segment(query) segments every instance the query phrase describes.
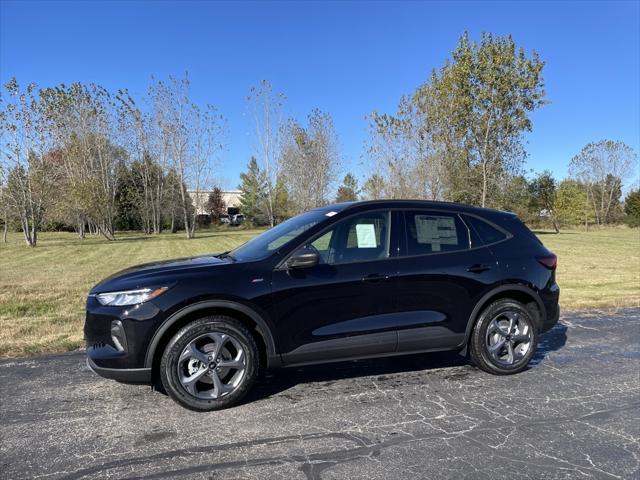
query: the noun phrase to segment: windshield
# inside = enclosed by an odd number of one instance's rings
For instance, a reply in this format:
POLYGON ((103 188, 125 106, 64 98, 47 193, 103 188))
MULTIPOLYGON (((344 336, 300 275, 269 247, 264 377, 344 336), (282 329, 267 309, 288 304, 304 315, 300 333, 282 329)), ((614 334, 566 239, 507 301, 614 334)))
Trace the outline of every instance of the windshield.
POLYGON ((276 226, 257 236, 230 252, 230 254, 234 259, 249 261, 258 260, 267 256, 315 225, 328 218, 325 211, 313 210, 296 216, 276 226))

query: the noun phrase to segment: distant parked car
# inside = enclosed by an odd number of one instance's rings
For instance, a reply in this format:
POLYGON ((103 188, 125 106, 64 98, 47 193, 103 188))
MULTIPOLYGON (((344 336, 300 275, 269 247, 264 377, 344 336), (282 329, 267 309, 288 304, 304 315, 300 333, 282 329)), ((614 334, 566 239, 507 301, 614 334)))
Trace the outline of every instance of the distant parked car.
POLYGON ((231 217, 230 224, 233 225, 237 226, 243 224, 245 220, 245 216, 242 214, 236 214, 231 217))
POLYGON ((219 222, 222 224, 230 224, 231 220, 229 215, 222 215, 221 217, 220 215, 219 222))
POLYGON ((559 319, 559 289, 555 277, 556 258, 514 214, 448 203, 397 200, 338 204, 306 212, 277 225, 230 252, 142 265, 120 272, 95 286, 87 298, 85 332, 89 367, 104 377, 131 382, 160 382, 176 402, 195 411, 214 410, 234 405, 248 392, 261 367, 289 366, 452 349, 469 356, 479 368, 498 375, 513 374, 526 368, 536 349, 539 334, 553 327, 559 319))

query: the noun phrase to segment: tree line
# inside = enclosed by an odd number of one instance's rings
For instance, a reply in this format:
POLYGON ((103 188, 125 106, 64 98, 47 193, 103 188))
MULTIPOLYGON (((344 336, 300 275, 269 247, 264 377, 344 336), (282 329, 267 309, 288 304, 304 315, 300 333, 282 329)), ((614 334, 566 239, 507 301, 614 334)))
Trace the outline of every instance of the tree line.
MULTIPOLYGON (((606 140, 589 144, 571 160, 568 178, 558 182, 548 171, 526 176, 522 170, 526 156, 524 135, 533 129, 531 113, 548 103, 542 74, 544 63, 535 52, 528 54, 510 38, 485 34, 476 43, 463 34, 450 58, 412 93, 401 97, 395 114, 372 112, 368 117, 370 134, 362 166, 367 175, 360 181, 349 172, 337 186, 343 170, 339 138, 330 114, 315 108, 304 121, 285 117, 286 97, 265 80, 252 88, 246 98, 252 127, 253 155, 241 177, 241 211, 252 224, 271 226, 297 213, 335 201, 388 198, 416 198, 451 201, 512 210, 528 221, 547 221, 557 229, 564 225, 617 223, 623 219, 638 224, 638 193, 634 189, 623 203, 622 188, 637 170, 637 154, 624 143, 606 140)), ((125 89, 110 91, 98 85, 78 83, 46 87, 9 81, 2 92, 0 111, 0 217, 5 234, 10 227, 22 231, 27 245, 36 246, 39 230, 68 228, 82 237, 90 233, 114 240, 117 230, 140 230, 151 234, 182 230, 189 239, 195 235, 200 209, 219 219, 225 209, 218 188, 203 206, 198 195, 191 198, 188 190, 209 190, 215 185, 228 134, 225 120, 214 106, 193 101, 188 75, 181 78, 152 79, 146 93, 137 99, 125 89)))
MULTIPOLYGON (((495 207, 515 212, 525 222, 535 227, 551 227, 558 233, 561 227, 569 227, 599 225, 612 225, 624 223, 632 227, 640 227, 640 189, 631 189, 623 200, 621 178, 611 173, 606 173, 597 181, 586 181, 577 174, 558 181, 549 170, 536 173, 514 175, 506 182, 505 189, 499 196, 501 203, 495 207)), ((335 203, 390 198, 400 198, 435 199, 424 195, 389 196, 384 193, 384 180, 372 174, 361 186, 353 173, 347 173, 336 191, 336 196, 321 204, 329 202, 335 203)), ((260 206, 260 199, 265 197, 265 188, 260 179, 264 178, 256 162, 253 158, 246 173, 241 174, 243 198, 242 211, 253 225, 265 225, 269 222, 260 206)), ((620 154, 619 150, 627 151, 629 147, 619 142, 605 140, 585 146, 571 161, 571 170, 582 168, 585 160, 599 166, 592 171, 610 172, 605 165, 620 154), (614 150, 604 155, 594 157, 586 154, 596 146, 605 150, 607 145, 614 150)), ((287 201, 286 190, 279 188, 275 208, 275 221, 280 221, 294 214, 296 208, 287 201)), ((434 200, 446 200, 448 196, 442 195, 434 200)))
POLYGON ((0 166, 0 193, 5 236, 9 225, 18 224, 27 245, 36 246, 38 233, 42 228, 73 229, 82 239, 87 232, 114 239, 116 230, 136 228, 149 233, 160 233, 164 228, 183 229, 189 239, 194 235, 196 211, 186 188, 201 188, 208 185, 217 157, 222 150, 225 131, 224 120, 211 105, 198 105, 190 99, 189 79, 153 80, 140 106, 125 89, 111 92, 97 85, 77 83, 44 88, 31 84, 22 88, 14 78, 5 85, 0 113, 0 135, 2 139, 2 154, 0 166))
POLYGON ((326 154, 327 146, 337 145, 335 141, 323 142, 326 137, 316 126, 317 118, 310 117, 307 129, 296 126, 279 152, 280 162, 263 167, 253 158, 242 177, 243 209, 246 216, 259 224, 272 217, 277 219, 333 201, 351 201, 360 199, 407 198, 450 201, 514 211, 529 222, 548 223, 558 230, 561 225, 612 224, 625 220, 630 224, 637 224, 637 190, 632 190, 623 204, 622 186, 637 174, 637 155, 630 147, 619 141, 604 140, 588 144, 571 159, 568 178, 558 181, 549 171, 525 174, 523 167, 527 155, 524 137, 533 127, 530 114, 547 103, 542 72, 544 64, 535 52, 530 55, 516 46, 512 38, 483 34, 479 42, 471 41, 465 32, 449 59, 412 93, 402 97, 394 114, 373 112, 368 116, 370 133, 364 165, 367 175, 360 188, 355 176, 348 172, 333 199, 328 196, 330 182, 334 181, 340 165, 340 155, 326 154), (264 206, 267 193, 271 191, 269 208, 264 206), (272 177, 267 172, 282 172, 272 177))

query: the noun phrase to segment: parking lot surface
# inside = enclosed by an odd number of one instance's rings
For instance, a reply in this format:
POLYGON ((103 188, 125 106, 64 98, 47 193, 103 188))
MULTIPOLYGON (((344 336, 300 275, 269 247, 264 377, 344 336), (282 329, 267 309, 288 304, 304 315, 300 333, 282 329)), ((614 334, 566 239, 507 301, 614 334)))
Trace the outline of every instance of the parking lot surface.
POLYGON ((491 376, 471 366, 455 353, 418 355, 274 371, 263 377, 243 404, 233 409, 203 414, 187 411, 148 387, 124 385, 99 378, 86 368, 83 353, 0 361, 0 390, 1 478, 89 479, 94 478, 153 479, 281 478, 285 479, 518 478, 640 478, 640 308, 564 315, 556 328, 541 337, 540 349, 527 371, 508 377, 491 376))

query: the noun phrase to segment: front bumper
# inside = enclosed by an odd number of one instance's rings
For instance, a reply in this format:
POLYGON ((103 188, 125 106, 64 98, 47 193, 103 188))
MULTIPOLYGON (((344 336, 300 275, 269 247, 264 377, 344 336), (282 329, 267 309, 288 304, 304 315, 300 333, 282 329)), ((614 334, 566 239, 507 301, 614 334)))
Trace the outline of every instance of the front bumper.
POLYGON ((87 366, 95 373, 105 378, 112 379, 120 382, 129 383, 139 383, 146 384, 151 383, 152 377, 151 368, 125 368, 121 369, 117 368, 106 368, 97 366, 91 357, 89 349, 87 349, 87 366))
POLYGON ((96 373, 101 376, 123 382, 138 383, 149 383, 151 379, 151 367, 145 364, 145 357, 150 340, 156 329, 157 324, 163 320, 163 313, 153 302, 148 302, 135 306, 116 307, 102 306, 92 297, 88 297, 84 333, 86 344, 87 365, 96 373))

